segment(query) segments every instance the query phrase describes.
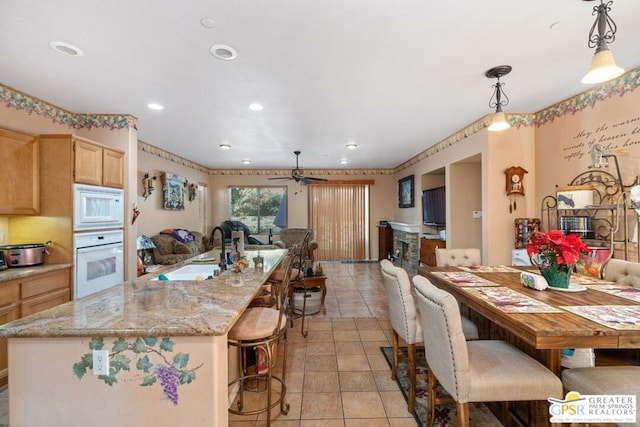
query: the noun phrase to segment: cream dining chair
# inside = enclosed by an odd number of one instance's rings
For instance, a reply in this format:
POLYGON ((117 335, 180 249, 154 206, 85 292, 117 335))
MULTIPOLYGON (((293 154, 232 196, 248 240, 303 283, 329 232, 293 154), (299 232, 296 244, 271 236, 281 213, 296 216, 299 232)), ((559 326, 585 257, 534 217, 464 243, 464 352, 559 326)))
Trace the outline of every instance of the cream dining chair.
POLYGON ((603 276, 604 280, 615 282, 618 284, 622 284, 629 285, 640 288, 640 263, 613 258, 612 257, 604 266, 603 276))
POLYGON ((437 267, 450 266, 467 266, 482 265, 480 248, 457 248, 453 249, 441 248, 436 248, 435 251, 437 267))
MULTIPOLYGON (((428 426, 433 425, 435 414, 435 405, 444 401, 436 397, 436 380, 456 402, 458 426, 469 426, 469 402, 546 401, 548 397, 563 398, 563 389, 560 379, 540 363, 504 341, 494 340, 465 341, 457 301, 452 295, 436 287, 425 277, 415 276, 413 280, 421 317, 424 341, 430 343, 424 347, 428 366, 428 426)), ((508 418, 508 411, 504 410, 504 417, 508 418)), ((502 424, 509 425, 508 420, 504 419, 502 424)))
MULTIPOLYGON (((564 387, 567 391, 574 391, 584 395, 636 395, 636 406, 640 401, 640 366, 604 366, 602 367, 593 367, 565 369, 562 373, 562 380, 564 387)), ((617 424, 620 426, 640 426, 640 417, 637 417, 636 423, 631 423, 617 424)))
MULTIPOLYGON (((418 309, 411 292, 411 283, 405 270, 395 266, 387 259, 381 261, 381 271, 386 286, 389 309, 393 331, 393 349, 391 378, 395 380, 398 364, 398 357, 399 337, 407 343, 408 349, 409 396, 407 400, 408 412, 413 412, 414 408, 416 388, 416 371, 415 348, 417 344, 423 344, 422 328, 418 309)), ((470 339, 477 339, 478 331, 475 325, 465 318, 465 335, 470 339)))

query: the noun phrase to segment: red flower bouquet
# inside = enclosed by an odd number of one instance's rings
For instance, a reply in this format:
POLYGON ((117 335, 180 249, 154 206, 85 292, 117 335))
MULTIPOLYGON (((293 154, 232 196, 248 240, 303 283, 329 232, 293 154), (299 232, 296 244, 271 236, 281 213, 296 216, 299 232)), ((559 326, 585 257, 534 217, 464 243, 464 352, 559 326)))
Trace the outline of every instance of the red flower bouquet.
POLYGON ((560 230, 555 230, 548 232, 536 232, 531 239, 527 247, 527 252, 532 262, 538 267, 550 286, 567 288, 569 285, 569 278, 574 269, 576 263, 581 263, 580 254, 589 254, 591 251, 584 243, 577 234, 573 234, 563 235, 560 230))

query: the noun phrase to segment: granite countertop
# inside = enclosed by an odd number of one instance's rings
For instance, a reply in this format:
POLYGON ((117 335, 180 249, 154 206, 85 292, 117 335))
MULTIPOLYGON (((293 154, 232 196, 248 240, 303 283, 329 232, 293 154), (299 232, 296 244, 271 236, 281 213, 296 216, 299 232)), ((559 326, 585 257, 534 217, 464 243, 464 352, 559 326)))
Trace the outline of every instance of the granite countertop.
POLYGON ((64 263, 62 264, 47 264, 32 266, 8 268, 4 270, 0 270, 0 283, 32 276, 71 267, 74 265, 70 263, 64 263))
MULTIPOLYGON (((153 274, 128 282, 1 326, 0 337, 73 337, 106 336, 131 337, 144 336, 217 336, 226 334, 248 305, 287 251, 278 249, 259 251, 264 258, 264 273, 254 272, 252 260, 258 251, 245 251, 251 266, 242 273, 239 284, 236 276, 227 271, 211 280, 197 281, 166 281, 152 280, 153 274)), ((162 269, 165 273, 191 263, 187 261, 168 269, 162 269)))

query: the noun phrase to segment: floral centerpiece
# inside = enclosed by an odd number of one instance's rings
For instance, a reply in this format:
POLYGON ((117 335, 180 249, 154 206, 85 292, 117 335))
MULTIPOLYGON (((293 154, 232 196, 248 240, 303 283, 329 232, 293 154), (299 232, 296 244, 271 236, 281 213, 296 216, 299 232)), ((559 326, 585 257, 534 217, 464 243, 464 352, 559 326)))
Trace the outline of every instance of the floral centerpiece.
POLYGON ((247 260, 245 258, 241 258, 232 264, 230 268, 231 272, 236 273, 241 273, 243 269, 244 269, 248 268, 249 264, 247 260))
POLYGON ((527 246, 527 252, 533 264, 539 268, 542 275, 547 281, 550 286, 562 288, 568 288, 571 274, 574 270, 576 264, 581 262, 580 258, 580 254, 589 254, 591 251, 584 243, 577 234, 569 234, 565 236, 560 230, 555 230, 548 232, 535 232, 527 246))

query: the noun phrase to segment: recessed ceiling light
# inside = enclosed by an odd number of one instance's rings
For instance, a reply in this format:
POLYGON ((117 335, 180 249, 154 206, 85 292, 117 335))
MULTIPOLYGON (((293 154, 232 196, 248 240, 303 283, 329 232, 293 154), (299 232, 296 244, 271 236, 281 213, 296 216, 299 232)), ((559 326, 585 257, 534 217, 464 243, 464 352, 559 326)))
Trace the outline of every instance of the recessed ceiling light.
POLYGON ((150 103, 146 105, 149 109, 156 110, 163 110, 164 107, 161 105, 157 103, 150 103))
POLYGON ((215 24, 212 18, 204 17, 200 20, 201 25, 206 28, 213 28, 215 24))
POLYGON ((357 144, 353 143, 348 143, 350 144, 346 144, 346 148, 349 150, 352 150, 357 148, 357 144))
POLYGON ((257 103, 251 103, 248 108, 253 111, 262 111, 264 107, 261 104, 257 103))
POLYGON ((220 144, 219 147, 220 149, 227 150, 231 149, 231 145, 227 144, 220 144))
POLYGON ((346 165, 348 163, 347 159, 340 159, 339 163, 343 165, 346 165))
POLYGON ((243 159, 242 162, 242 164, 249 165, 247 164, 251 164, 251 160, 247 159, 243 159))
POLYGON ((219 59, 228 61, 237 58, 237 52, 231 47, 227 45, 219 44, 211 46, 210 51, 213 56, 219 59))
POLYGON ((64 54, 70 56, 84 56, 83 52, 78 48, 70 44, 63 42, 53 41, 49 43, 51 48, 55 50, 59 53, 64 54))

